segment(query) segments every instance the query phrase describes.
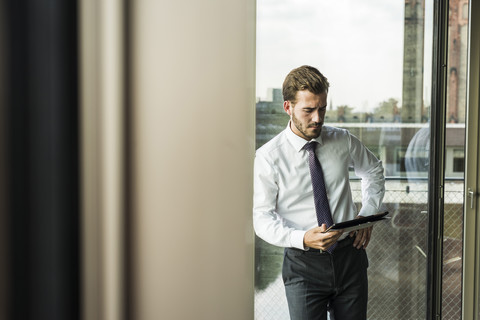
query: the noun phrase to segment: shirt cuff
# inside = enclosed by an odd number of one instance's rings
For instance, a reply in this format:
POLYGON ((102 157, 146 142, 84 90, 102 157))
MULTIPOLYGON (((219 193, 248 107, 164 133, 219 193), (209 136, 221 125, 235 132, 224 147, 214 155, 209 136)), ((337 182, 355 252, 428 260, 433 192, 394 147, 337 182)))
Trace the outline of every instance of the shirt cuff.
POLYGON ((306 231, 298 230, 294 230, 291 235, 290 244, 291 242, 291 247, 297 248, 302 250, 306 250, 306 248, 304 246, 304 238, 306 231))
POLYGON ((377 208, 373 206, 365 205, 364 207, 363 205, 358 215, 366 217, 366 216, 370 216, 378 213, 378 209, 377 208))

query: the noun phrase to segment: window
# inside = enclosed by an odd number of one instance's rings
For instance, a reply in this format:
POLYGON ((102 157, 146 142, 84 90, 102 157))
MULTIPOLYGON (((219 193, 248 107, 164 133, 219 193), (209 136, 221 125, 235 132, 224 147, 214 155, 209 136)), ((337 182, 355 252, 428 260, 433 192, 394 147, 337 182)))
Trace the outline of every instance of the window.
POLYGON ((462 149, 458 149, 453 151, 453 172, 459 173, 457 172, 459 172, 463 173, 465 169, 465 161, 464 150, 462 149))
MULTIPOLYGON (((400 0, 396 1, 372 0, 308 1, 257 0, 257 97, 257 148, 285 128, 288 118, 284 113, 266 114, 265 101, 274 104, 274 95, 267 94, 270 88, 280 88, 286 74, 295 67, 306 64, 316 66, 331 81, 325 124, 347 129, 361 140, 383 163, 387 179, 384 206, 393 214, 389 224, 376 226, 369 251, 369 319, 424 319, 427 302, 427 276, 428 192, 430 153, 430 130, 433 24, 433 1, 400 0)), ((452 179, 445 190, 445 225, 450 221, 460 221, 463 195, 463 182, 459 176, 464 170, 464 142, 466 58, 468 10, 468 2, 464 0, 450 1, 450 23, 449 68, 447 118, 447 147, 456 151, 446 154, 452 179)), ((260 273, 256 279, 255 316, 259 319, 289 319, 280 272, 283 249, 272 247, 257 238, 256 247, 256 266, 260 273), (262 274, 269 276, 261 281, 262 274)), ((444 317, 450 319, 458 319, 461 297, 461 262, 455 253, 461 239, 461 230, 446 227, 445 256, 454 259, 445 264, 444 317)), ((357 206, 361 206, 360 182, 351 171, 351 187, 357 206)))

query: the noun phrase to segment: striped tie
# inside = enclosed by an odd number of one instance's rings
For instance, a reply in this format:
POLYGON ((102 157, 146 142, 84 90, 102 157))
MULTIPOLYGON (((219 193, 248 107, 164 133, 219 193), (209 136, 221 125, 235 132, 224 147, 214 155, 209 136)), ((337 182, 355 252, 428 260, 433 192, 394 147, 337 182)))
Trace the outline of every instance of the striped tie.
MULTIPOLYGON (((323 173, 321 166, 315 153, 316 145, 317 147, 318 142, 313 141, 308 143, 303 148, 309 152, 309 164, 310 172, 312 183, 316 213, 317 217, 318 225, 326 224, 327 228, 333 224, 333 221, 331 213, 327 196, 323 173)), ((334 243, 327 251, 332 253, 338 243, 334 243)))

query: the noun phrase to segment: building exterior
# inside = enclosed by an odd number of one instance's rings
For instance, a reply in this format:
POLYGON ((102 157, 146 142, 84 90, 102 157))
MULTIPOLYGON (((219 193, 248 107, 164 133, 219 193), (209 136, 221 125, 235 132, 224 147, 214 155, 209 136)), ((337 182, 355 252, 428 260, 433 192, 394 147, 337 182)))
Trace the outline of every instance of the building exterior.
POLYGON ((451 123, 465 122, 466 98, 467 42, 468 44, 468 0, 450 0, 449 3, 450 8, 449 12, 449 30, 448 73, 447 112, 447 121, 451 123))

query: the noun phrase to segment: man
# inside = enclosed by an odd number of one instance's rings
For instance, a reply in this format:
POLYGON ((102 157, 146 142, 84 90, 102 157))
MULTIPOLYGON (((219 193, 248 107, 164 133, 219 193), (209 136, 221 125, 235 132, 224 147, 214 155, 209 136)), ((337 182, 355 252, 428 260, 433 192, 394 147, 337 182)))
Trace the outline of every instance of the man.
POLYGON ((372 228, 364 229, 344 235, 342 231, 324 232, 330 224, 378 213, 384 194, 384 180, 382 164, 359 140, 344 129, 323 126, 327 105, 328 81, 316 68, 303 66, 289 72, 283 84, 284 109, 290 117, 287 128, 256 151, 254 174, 254 225, 257 235, 269 243, 286 248, 282 272, 291 319, 305 320, 310 319, 327 319, 327 308, 331 319, 344 320, 366 320, 368 292, 367 273, 368 261, 365 250, 370 240, 372 228), (358 214, 352 198, 349 180, 349 167, 353 167, 357 176, 362 177, 362 208, 358 214))

